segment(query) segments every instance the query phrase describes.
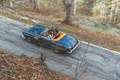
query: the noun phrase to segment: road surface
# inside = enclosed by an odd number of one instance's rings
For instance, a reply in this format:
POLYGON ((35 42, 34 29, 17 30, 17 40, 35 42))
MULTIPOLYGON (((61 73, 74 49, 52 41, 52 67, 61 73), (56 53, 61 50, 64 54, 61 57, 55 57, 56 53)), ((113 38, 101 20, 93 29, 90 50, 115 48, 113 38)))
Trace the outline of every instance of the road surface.
POLYGON ((40 57, 42 52, 43 52, 44 56, 46 56, 46 60, 45 62, 49 68, 72 76, 77 76, 77 78, 84 80, 120 80, 120 57, 119 52, 110 51, 101 47, 92 45, 88 45, 87 43, 83 42, 81 42, 77 49, 71 54, 56 54, 51 50, 37 45, 32 43, 29 43, 21 37, 22 33, 22 31, 26 29, 27 28, 32 27, 30 26, 25 24, 8 18, 1 16, 0 17, 0 48, 4 49, 18 55, 22 55, 23 54, 28 56, 31 57, 31 56, 36 57, 40 57), (85 56, 85 59, 82 58, 85 56), (112 54, 115 53, 116 55, 112 54))

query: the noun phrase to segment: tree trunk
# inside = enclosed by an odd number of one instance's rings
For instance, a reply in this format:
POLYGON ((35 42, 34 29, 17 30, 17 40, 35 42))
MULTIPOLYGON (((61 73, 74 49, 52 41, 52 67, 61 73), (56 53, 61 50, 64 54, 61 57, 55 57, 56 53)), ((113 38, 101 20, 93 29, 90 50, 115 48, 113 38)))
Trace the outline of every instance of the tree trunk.
POLYGON ((77 14, 76 13, 76 0, 74 0, 74 10, 73 15, 77 14))
POLYGON ((72 7, 71 2, 66 2, 66 0, 63 0, 63 3, 65 7, 66 11, 66 15, 65 20, 61 23, 66 24, 72 25, 70 24, 72 24, 71 17, 71 5, 72 7))
MULTIPOLYGON (((102 21, 105 17, 105 11, 106 7, 105 4, 102 4, 101 7, 101 12, 100 10, 101 16, 102 21)), ((105 0, 104 1, 105 3, 105 0)))
POLYGON ((114 22, 118 21, 117 20, 118 11, 119 7, 119 3, 118 0, 116 2, 115 14, 114 17, 114 22))
POLYGON ((71 0, 69 0, 69 3, 71 3, 71 0))
POLYGON ((36 0, 34 0, 34 10, 36 10, 36 0))
POLYGON ((116 1, 112 0, 112 6, 110 16, 110 21, 112 21, 114 13, 115 6, 114 2, 116 1))
POLYGON ((29 0, 30 3, 32 3, 32 0, 29 0))
POLYGON ((39 4, 39 0, 37 0, 37 2, 38 12, 40 12, 39 4))
POLYGON ((51 4, 51 0, 49 0, 49 7, 51 4))
POLYGON ((13 8, 13 4, 12 0, 10 0, 10 7, 13 8))
POLYGON ((5 0, 3 0, 3 5, 5 8, 5 0))
POLYGON ((102 4, 100 7, 100 16, 102 19, 102 10, 103 12, 102 8, 102 4))
POLYGON ((105 18, 105 9, 106 7, 104 3, 103 9, 103 13, 102 14, 103 18, 105 18))
POLYGON ((4 10, 5 12, 5 0, 3 0, 3 4, 4 10))

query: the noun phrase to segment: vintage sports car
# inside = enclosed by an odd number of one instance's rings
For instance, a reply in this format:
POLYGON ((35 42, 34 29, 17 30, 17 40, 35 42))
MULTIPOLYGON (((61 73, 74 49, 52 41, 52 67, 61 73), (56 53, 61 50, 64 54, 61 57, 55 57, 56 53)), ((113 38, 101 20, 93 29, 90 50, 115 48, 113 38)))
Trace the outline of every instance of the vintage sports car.
POLYGON ((22 37, 28 41, 29 42, 37 43, 38 44, 43 46, 48 47, 53 49, 55 53, 64 53, 62 52, 67 53, 72 53, 76 48, 79 44, 79 41, 75 38, 69 35, 62 32, 60 32, 56 29, 46 27, 39 25, 34 25, 34 26, 30 28, 23 31, 22 33, 22 37))

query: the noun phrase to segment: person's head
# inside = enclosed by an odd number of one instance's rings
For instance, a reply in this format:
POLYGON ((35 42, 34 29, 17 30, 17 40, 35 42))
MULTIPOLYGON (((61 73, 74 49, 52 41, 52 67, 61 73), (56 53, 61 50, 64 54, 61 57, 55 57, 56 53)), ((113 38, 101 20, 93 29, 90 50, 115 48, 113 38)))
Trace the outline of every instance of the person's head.
POLYGON ((52 31, 50 30, 49 29, 48 34, 52 34, 52 31))
POLYGON ((49 33, 53 34, 55 32, 52 31, 49 33))

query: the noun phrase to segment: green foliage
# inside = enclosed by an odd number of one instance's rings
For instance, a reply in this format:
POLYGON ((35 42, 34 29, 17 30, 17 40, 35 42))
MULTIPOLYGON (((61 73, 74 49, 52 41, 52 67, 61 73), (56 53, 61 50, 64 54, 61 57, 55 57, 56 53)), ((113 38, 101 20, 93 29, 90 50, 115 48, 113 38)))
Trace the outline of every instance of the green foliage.
POLYGON ((64 20, 57 20, 57 22, 62 22, 64 20))
POLYGON ((106 23, 101 22, 101 25, 106 26, 106 23))
POLYGON ((105 76, 102 77, 105 78, 105 76))
POLYGON ((98 28, 105 29, 103 30, 107 29, 107 24, 103 22, 94 22, 94 26, 98 28))
POLYGON ((95 27, 96 27, 100 28, 100 24, 95 22, 94 23, 95 27))
POLYGON ((28 55, 23 54, 20 56, 26 57, 28 55))
POLYGON ((112 22, 110 23, 112 27, 114 27, 118 29, 120 29, 120 26, 118 26, 118 23, 114 22, 112 22))
POLYGON ((116 26, 117 29, 120 29, 120 26, 116 26))

